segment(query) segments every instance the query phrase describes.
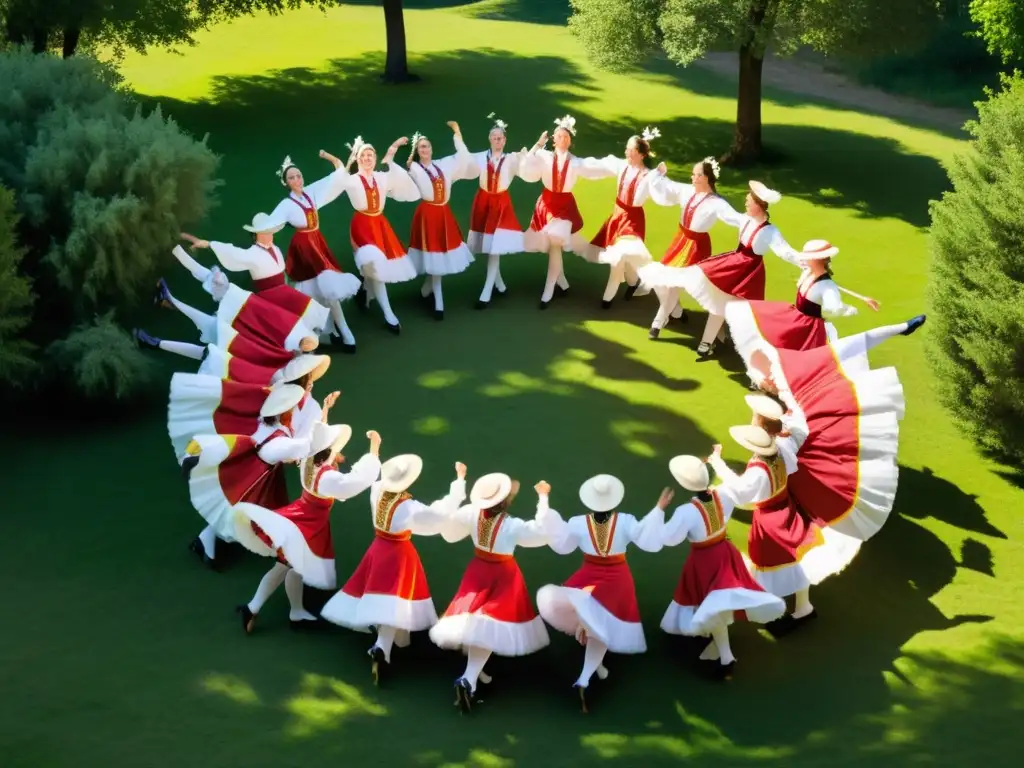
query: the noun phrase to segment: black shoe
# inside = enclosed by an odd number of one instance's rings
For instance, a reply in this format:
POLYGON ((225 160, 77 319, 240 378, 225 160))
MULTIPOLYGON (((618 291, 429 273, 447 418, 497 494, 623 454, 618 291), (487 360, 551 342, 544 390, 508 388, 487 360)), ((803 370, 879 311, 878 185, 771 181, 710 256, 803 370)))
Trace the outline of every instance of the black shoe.
POLYGON ((613 302, 610 300, 602 300, 601 304, 602 308, 607 310, 607 309, 611 308, 613 302))
POLYGON ((318 620, 311 620, 305 619, 303 620, 289 620, 289 625, 291 630, 297 632, 302 632, 317 629, 321 626, 321 622, 318 620))
POLYGON ((401 327, 400 323, 393 325, 389 323, 385 322, 386 328, 393 334, 397 336, 401 334, 401 327))
POLYGON ((132 335, 134 339, 139 346, 148 346, 154 348, 159 348, 161 341, 159 338, 152 336, 139 328, 134 328, 132 331, 132 335))
POLYGON ((780 618, 765 625, 765 629, 774 637, 779 638, 790 634, 804 624, 817 618, 816 610, 812 610, 810 614, 799 618, 794 618, 791 613, 780 618))
POLYGON ((379 686, 384 676, 384 672, 387 664, 383 650, 376 646, 374 646, 370 649, 369 654, 371 661, 371 673, 375 685, 379 686))
POLYGON ((550 300, 548 301, 544 301, 542 300, 539 305, 539 309, 542 310, 546 310, 549 308, 550 300))
POLYGON ((173 306, 171 302, 171 295, 168 287, 164 279, 160 278, 156 285, 156 290, 154 294, 153 302, 154 306, 169 308, 173 306))
POLYGON ((368 293, 365 287, 365 284, 362 284, 356 294, 354 299, 357 309, 361 312, 365 313, 369 308, 369 304, 368 293))
POLYGON ((214 558, 211 558, 207 555, 200 539, 197 536, 189 545, 188 549, 196 555, 204 565, 208 567, 212 570, 217 571, 217 564, 214 558))
POLYGON ((434 319, 437 321, 443 321, 444 317, 444 311, 435 309, 434 312, 434 319))
POLYGON ((252 613, 246 604, 243 604, 236 607, 236 612, 240 614, 243 631, 248 635, 252 634, 257 614, 252 613))
POLYGON ((634 296, 639 287, 639 280, 636 284, 632 285, 627 285, 623 296, 623 300, 628 301, 634 296))
POLYGON ((509 294, 507 286, 505 290, 501 290, 497 288, 494 289, 494 294, 500 297, 505 297, 509 294))
POLYGON ((189 455, 184 458, 180 467, 183 477, 187 482, 190 478, 191 472, 199 464, 200 457, 198 456, 189 455))
POLYGON ((705 342, 701 342, 698 347, 697 351, 698 359, 704 359, 710 357, 714 351, 714 343, 709 344, 705 342))
POLYGON ((648 337, 651 341, 658 340, 660 333, 660 329, 655 327, 649 328, 648 337))
POLYGON ((489 302, 479 300, 476 302, 475 309, 478 310, 483 310, 489 307, 489 302))
POLYGON ((357 348, 356 344, 345 344, 343 343, 340 348, 340 350, 343 354, 347 354, 351 355, 356 353, 357 348))
POLYGON ((731 680, 733 675, 734 669, 736 665, 736 661, 735 660, 727 664, 717 663, 716 664, 717 669, 714 674, 715 679, 723 681, 731 680))
POLYGON ((556 285, 554 296, 560 298, 566 296, 569 292, 569 287, 563 288, 556 285))
POLYGON ((465 678, 459 678, 455 683, 455 706, 459 708, 462 713, 468 713, 472 710, 473 696, 473 692, 471 686, 465 678))
POLYGON ((926 315, 918 315, 907 322, 907 329, 901 332, 901 335, 909 336, 926 323, 926 315))
POLYGON ((586 714, 589 713, 586 697, 587 688, 576 682, 573 686, 574 691, 575 691, 580 703, 582 713, 586 714))

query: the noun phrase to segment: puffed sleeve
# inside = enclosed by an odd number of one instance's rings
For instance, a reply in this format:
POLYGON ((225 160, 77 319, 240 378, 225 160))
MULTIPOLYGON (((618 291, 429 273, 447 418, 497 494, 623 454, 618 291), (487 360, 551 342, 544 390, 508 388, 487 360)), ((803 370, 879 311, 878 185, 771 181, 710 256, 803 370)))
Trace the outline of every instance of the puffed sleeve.
POLYGON ((457 479, 451 483, 448 495, 427 506, 416 500, 408 500, 402 504, 408 508, 408 520, 406 524, 415 535, 435 535, 441 533, 448 522, 449 518, 456 513, 466 497, 466 487, 465 480, 457 479))
POLYGON ((479 176, 479 170, 475 158, 469 151, 462 137, 454 136, 453 141, 456 150, 455 154, 448 156, 437 162, 446 176, 452 180, 468 180, 479 176))
POLYGON ((715 215, 717 219, 728 226, 738 229, 742 227, 746 220, 746 215, 735 210, 723 197, 717 197, 713 202, 715 215))
POLYGON ((224 269, 234 272, 249 271, 253 262, 249 249, 239 248, 231 244, 217 241, 210 241, 210 248, 224 269))
POLYGON ((544 504, 543 509, 539 501, 538 506, 538 515, 548 539, 548 545, 556 554, 565 555, 574 551, 578 545, 577 538, 573 532, 569 523, 564 520, 557 512, 548 506, 546 497, 542 497, 544 504))
POLYGON ((447 516, 440 530, 441 535, 447 543, 454 543, 459 541, 470 535, 476 522, 479 511, 474 505, 466 505, 459 508, 452 514, 447 516))
POLYGON ((677 507, 672 516, 665 524, 662 530, 662 544, 666 547, 676 546, 686 540, 700 518, 700 514, 692 503, 687 503, 677 507))
POLYGON ((323 178, 305 187, 305 191, 318 209, 332 202, 345 192, 349 174, 343 165, 323 178))
POLYGON ((771 496, 771 482, 766 472, 760 467, 748 467, 742 475, 738 475, 730 469, 720 457, 714 455, 709 458, 708 463, 723 481, 723 485, 727 486, 730 494, 736 501, 737 505, 745 505, 765 500, 771 496))
POLYGON ((482 172, 481 168, 487 161, 486 152, 478 152, 470 155, 470 159, 466 166, 463 178, 468 180, 478 178, 482 172))
POLYGON ((295 415, 293 425, 293 432, 295 437, 300 438, 306 438, 310 437, 316 423, 320 422, 322 418, 322 408, 318 402, 309 395, 306 401, 295 415))
POLYGON ((306 436, 302 438, 288 437, 278 437, 266 442, 258 452, 259 457, 265 462, 272 465, 281 463, 301 460, 309 454, 311 436, 306 436))
POLYGON ((578 177, 590 180, 597 180, 616 176, 625 169, 626 160, 610 155, 601 158, 583 158, 573 157, 573 167, 578 177))
POLYGON ((530 183, 542 181, 543 171, 546 165, 550 165, 552 160, 552 151, 544 149, 532 149, 520 158, 519 169, 519 176, 525 181, 530 183))
POLYGON ((816 286, 820 292, 820 297, 819 302, 822 308, 822 315, 830 317, 843 317, 856 315, 858 311, 856 308, 845 304, 842 300, 842 296, 836 284, 830 280, 823 280, 816 284, 816 286))
POLYGON ((650 197, 656 205, 667 207, 680 206, 695 193, 693 185, 674 181, 669 178, 655 171, 650 174, 654 177, 649 182, 650 197))
POLYGON ((318 493, 343 501, 352 498, 369 489, 378 478, 381 470, 381 466, 379 458, 371 454, 364 454, 352 467, 350 471, 346 473, 336 470, 325 472, 321 477, 317 486, 318 493))
POLYGON ((778 257, 796 266, 800 266, 800 260, 799 253, 786 241, 776 226, 770 224, 770 238, 768 246, 778 257))
POLYGON ((415 202, 421 199, 420 190, 408 172, 398 163, 392 161, 387 172, 387 197, 399 202, 415 202))
POLYGON ((504 524, 512 524, 512 529, 511 533, 517 545, 526 548, 533 548, 546 546, 550 538, 545 528, 544 521, 545 513, 550 510, 546 495, 541 495, 538 500, 536 514, 533 520, 524 520, 508 517, 504 524))
POLYGON ((665 511, 657 506, 638 521, 633 517, 630 534, 631 541, 640 549, 652 553, 660 551, 663 546, 663 542, 665 522, 665 511))

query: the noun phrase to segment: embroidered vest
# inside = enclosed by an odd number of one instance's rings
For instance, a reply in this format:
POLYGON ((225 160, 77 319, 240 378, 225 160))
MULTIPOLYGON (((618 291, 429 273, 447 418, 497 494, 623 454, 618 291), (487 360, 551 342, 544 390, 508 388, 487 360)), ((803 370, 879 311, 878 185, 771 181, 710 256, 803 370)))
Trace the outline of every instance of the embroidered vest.
POLYGON ((748 468, 759 467, 767 472, 770 482, 770 496, 762 502, 758 502, 758 505, 766 504, 777 499, 787 492, 788 476, 782 454, 777 453, 768 457, 756 456, 749 461, 748 468))
POLYGON ((598 557, 608 557, 613 545, 618 513, 613 511, 603 523, 599 523, 593 515, 588 515, 586 521, 591 543, 598 557))
POLYGON ((432 175, 432 169, 425 166, 421 166, 426 174, 431 183, 433 195, 432 203, 436 205, 440 205, 445 203, 445 178, 442 170, 438 167, 432 164, 432 168, 436 169, 437 175, 432 175))
POLYGON ((400 504, 413 498, 408 492, 383 492, 376 506, 374 517, 374 528, 379 531, 389 534, 394 513, 400 504))
POLYGON ((691 501, 701 515, 707 537, 709 540, 719 534, 724 534, 727 522, 719 496, 716 491, 711 491, 711 500, 707 502, 695 497, 691 501))
POLYGON ((381 211, 381 199, 377 182, 375 177, 372 178, 372 185, 368 183, 365 177, 360 172, 359 177, 365 192, 367 206, 363 213, 370 215, 378 215, 381 211))
POLYGON ((487 169, 486 184, 486 191, 493 193, 498 193, 501 174, 501 170, 508 155, 503 154, 495 167, 491 161, 490 154, 488 153, 486 164, 487 169))
POLYGON ((293 197, 289 196, 289 199, 296 203, 304 213, 306 224, 305 228, 299 231, 316 231, 319 227, 318 211, 312 201, 304 191, 302 195, 308 205, 304 205, 299 201, 293 197))
POLYGON ((319 482, 324 473, 334 468, 328 464, 324 464, 317 468, 314 462, 314 456, 309 456, 300 463, 300 479, 304 497, 308 496, 314 499, 326 499, 332 502, 334 498, 320 495, 317 491, 319 482))
POLYGON ((502 512, 492 516, 487 516, 483 510, 478 513, 477 532, 477 548, 488 552, 492 552, 498 537, 501 526, 506 517, 506 513, 502 512))
POLYGON ((696 191, 687 201, 684 207, 681 225, 685 230, 692 231, 692 221, 697 210, 705 201, 715 196, 711 194, 706 194, 698 200, 696 191))

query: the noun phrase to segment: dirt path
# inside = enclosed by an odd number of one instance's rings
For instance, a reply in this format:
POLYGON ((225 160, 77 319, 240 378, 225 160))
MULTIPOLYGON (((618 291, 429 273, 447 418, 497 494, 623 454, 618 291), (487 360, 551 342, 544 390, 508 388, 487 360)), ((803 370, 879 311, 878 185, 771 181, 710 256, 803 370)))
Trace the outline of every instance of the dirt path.
MULTIPOLYGON (((841 74, 829 72, 819 64, 803 59, 770 57, 765 60, 763 72, 763 85, 785 91, 829 101, 849 108, 898 119, 909 119, 945 130, 959 130, 965 121, 975 116, 965 110, 936 107, 910 98, 886 93, 877 89, 859 85, 841 74)), ((735 80, 737 76, 737 61, 735 53, 709 53, 694 65, 735 80)))

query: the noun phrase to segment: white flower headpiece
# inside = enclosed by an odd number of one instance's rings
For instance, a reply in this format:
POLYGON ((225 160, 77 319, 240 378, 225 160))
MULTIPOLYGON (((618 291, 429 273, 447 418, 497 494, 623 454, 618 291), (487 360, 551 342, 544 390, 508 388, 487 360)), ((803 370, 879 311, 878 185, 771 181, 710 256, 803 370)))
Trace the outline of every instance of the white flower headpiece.
POLYGON ((410 138, 410 154, 407 163, 408 166, 416 157, 416 150, 418 142, 427 137, 416 130, 410 138))
POLYGON ((555 125, 559 128, 563 129, 570 133, 570 135, 575 136, 576 132, 575 126, 576 124, 576 119, 570 115, 565 116, 554 120, 555 125))
POLYGON ((712 170, 714 180, 717 181, 720 176, 720 168, 719 164, 715 158, 710 156, 704 158, 702 162, 710 166, 712 170))
POLYGON ((284 176, 286 169, 293 165, 291 157, 287 155, 276 173, 277 176, 283 185, 287 186, 287 182, 284 176))
POLYGON ((488 119, 492 119, 495 121, 492 130, 495 128, 499 129, 505 132, 508 126, 506 122, 499 118, 496 118, 496 114, 492 111, 487 117, 488 119))
POLYGON ((346 166, 350 165, 354 161, 358 158, 359 154, 364 147, 369 146, 363 140, 361 136, 357 136, 352 143, 347 143, 345 146, 350 149, 350 155, 346 166))
POLYGON ((661 136, 659 129, 655 127, 656 128, 645 127, 641 135, 641 138, 648 143, 657 138, 661 136))

